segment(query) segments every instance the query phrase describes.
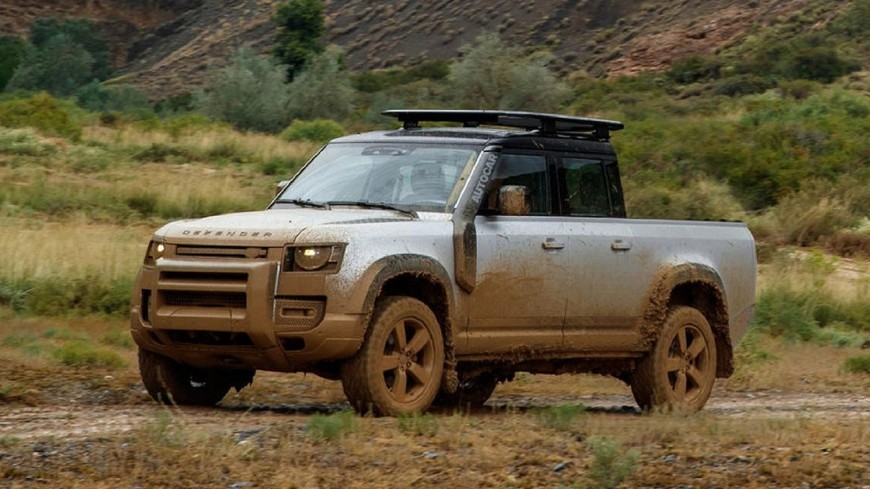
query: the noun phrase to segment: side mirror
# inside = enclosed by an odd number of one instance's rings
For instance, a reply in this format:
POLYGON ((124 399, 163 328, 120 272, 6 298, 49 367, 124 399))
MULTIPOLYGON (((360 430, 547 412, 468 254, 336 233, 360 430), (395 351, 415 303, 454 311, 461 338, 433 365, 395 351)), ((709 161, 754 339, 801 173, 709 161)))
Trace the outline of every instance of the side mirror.
POLYGON ((276 184, 275 193, 276 196, 282 192, 287 186, 289 184, 290 180, 282 180, 276 184))
POLYGON ((521 216, 528 215, 531 209, 530 198, 530 192, 527 186, 511 185, 504 185, 499 189, 498 210, 500 215, 521 216))

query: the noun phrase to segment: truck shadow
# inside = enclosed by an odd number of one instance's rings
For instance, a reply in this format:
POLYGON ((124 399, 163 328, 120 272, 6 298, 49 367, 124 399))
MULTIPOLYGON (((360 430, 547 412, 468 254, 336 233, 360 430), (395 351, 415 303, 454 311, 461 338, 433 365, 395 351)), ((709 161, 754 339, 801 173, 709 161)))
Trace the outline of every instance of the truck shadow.
MULTIPOLYGON (((334 403, 299 403, 277 404, 244 404, 220 405, 219 408, 227 411, 300 415, 313 415, 317 414, 326 415, 351 410, 350 405, 344 401, 334 403)), ((432 406, 428 413, 441 416, 446 415, 504 415, 540 411, 552 407, 565 405, 565 403, 550 404, 546 403, 528 403, 492 402, 480 407, 465 408, 432 406)), ((630 416, 639 416, 643 412, 635 406, 620 405, 612 406, 585 406, 583 411, 587 413, 630 416)))

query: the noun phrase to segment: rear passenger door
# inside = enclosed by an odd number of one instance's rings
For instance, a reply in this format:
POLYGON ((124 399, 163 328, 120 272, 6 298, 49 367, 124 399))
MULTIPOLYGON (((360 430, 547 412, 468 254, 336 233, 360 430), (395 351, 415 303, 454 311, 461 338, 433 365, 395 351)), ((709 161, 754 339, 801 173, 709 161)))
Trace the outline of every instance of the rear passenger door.
POLYGON ((562 344, 562 326, 565 309, 567 277, 565 272, 572 266, 566 251, 568 237, 565 224, 556 211, 558 206, 553 159, 541 154, 505 153, 500 156, 482 208, 475 220, 477 236, 478 282, 470 297, 468 353, 492 353, 523 349, 536 351, 560 349, 562 344), (498 215, 497 191, 503 185, 520 185, 529 188, 531 205, 528 215, 498 215))
POLYGON ((567 295, 566 316, 564 330, 565 348, 577 351, 622 351, 636 339, 636 327, 637 313, 632 300, 625 295, 638 288, 634 284, 631 250, 633 245, 631 231, 624 219, 625 212, 616 162, 600 156, 563 154, 559 159, 559 183, 563 197, 560 203, 569 236, 567 252, 571 265, 572 285, 567 295))

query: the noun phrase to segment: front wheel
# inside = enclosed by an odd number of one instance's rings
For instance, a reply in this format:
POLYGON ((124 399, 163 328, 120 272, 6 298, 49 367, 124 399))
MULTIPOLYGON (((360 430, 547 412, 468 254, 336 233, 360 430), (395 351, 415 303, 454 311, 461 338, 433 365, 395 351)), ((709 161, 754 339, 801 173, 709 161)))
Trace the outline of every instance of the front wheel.
POLYGON ((394 415, 421 412, 429 408, 438 391, 443 373, 445 356, 443 338, 438 320, 428 306, 416 299, 408 297, 387 297, 377 305, 364 342, 359 352, 342 366, 341 378, 345 393, 352 406, 360 413, 372 412, 377 415, 394 415))
POLYGON ((168 358, 140 348, 139 353, 140 374, 145 387, 152 398, 164 404, 203 406, 214 406, 225 396, 231 387, 236 387, 237 390, 251 383, 254 375, 254 370, 227 371, 195 369, 178 363, 168 358))
POLYGON ((653 348, 639 363, 635 370, 631 383, 632 392, 637 403, 643 410, 656 409, 676 409, 694 412, 702 409, 711 394, 716 375, 716 349, 714 336, 709 323, 699 310, 685 306, 680 306, 672 309, 669 313, 657 342, 653 348))

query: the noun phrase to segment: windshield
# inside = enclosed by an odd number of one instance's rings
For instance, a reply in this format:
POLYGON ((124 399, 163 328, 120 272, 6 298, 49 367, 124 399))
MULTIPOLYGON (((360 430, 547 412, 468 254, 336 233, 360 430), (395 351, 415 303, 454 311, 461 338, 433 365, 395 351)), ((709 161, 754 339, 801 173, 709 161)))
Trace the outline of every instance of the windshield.
POLYGON ((406 143, 334 143, 327 146, 304 168, 281 194, 277 201, 313 205, 325 204, 346 205, 385 204, 411 210, 450 211, 479 153, 479 147, 406 143))

